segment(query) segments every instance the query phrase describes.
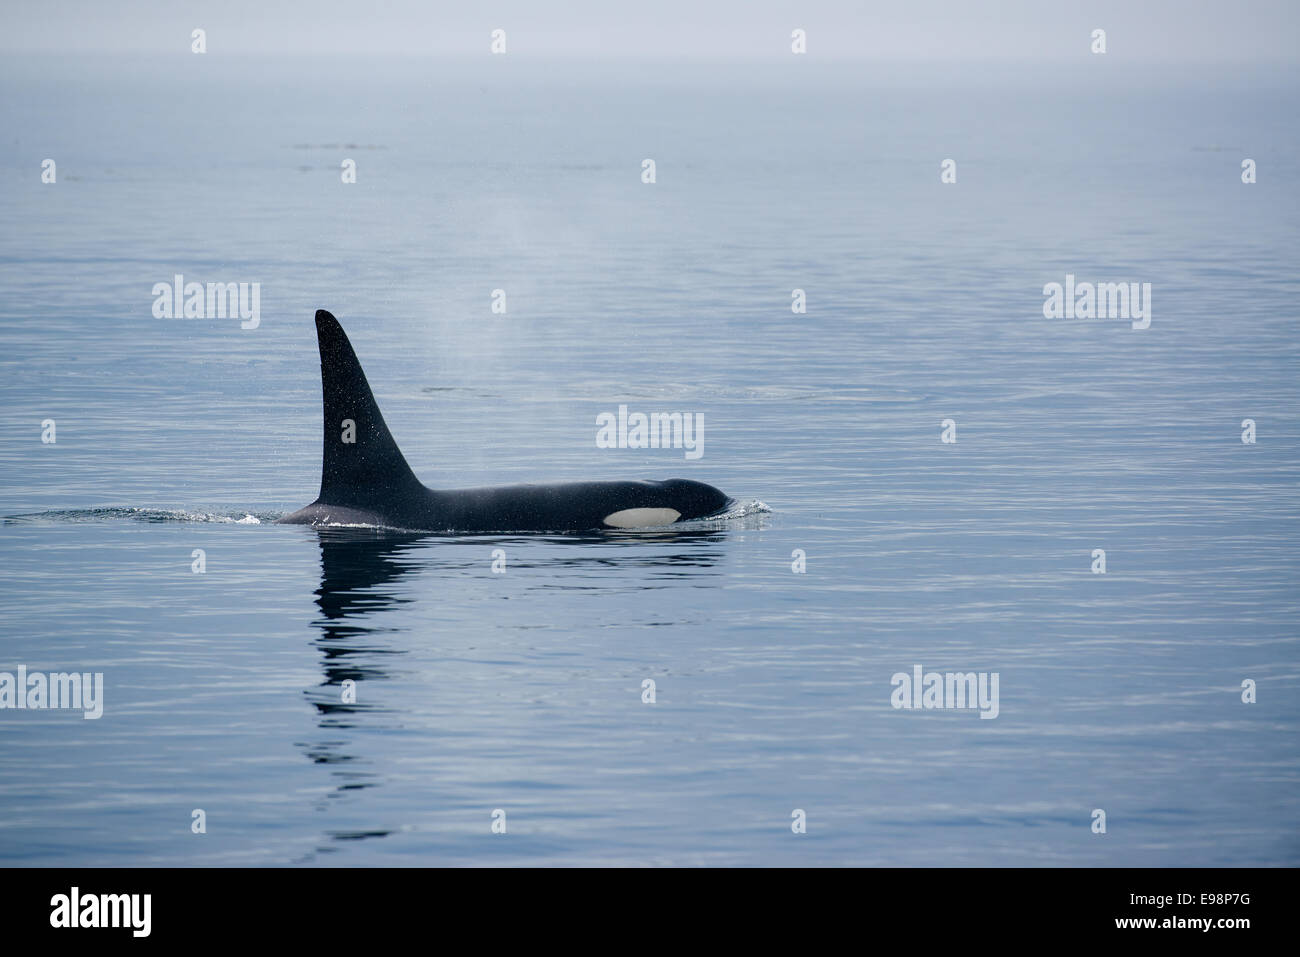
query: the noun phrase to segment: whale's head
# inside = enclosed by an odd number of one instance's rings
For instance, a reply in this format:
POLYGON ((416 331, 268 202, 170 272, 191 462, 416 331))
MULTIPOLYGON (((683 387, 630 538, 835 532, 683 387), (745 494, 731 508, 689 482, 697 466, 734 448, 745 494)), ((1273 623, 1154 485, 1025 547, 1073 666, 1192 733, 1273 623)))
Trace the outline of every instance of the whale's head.
POLYGON ((682 515, 680 521, 710 516, 723 512, 732 505, 732 499, 715 487, 698 481, 683 479, 669 479, 659 483, 668 503, 682 515))

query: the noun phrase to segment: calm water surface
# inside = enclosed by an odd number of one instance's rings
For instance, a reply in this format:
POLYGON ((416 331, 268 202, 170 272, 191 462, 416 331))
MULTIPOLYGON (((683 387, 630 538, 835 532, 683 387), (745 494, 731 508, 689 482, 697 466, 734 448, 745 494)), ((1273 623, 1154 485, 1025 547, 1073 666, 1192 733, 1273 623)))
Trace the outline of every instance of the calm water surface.
POLYGON ((1211 865, 1300 864, 1300 572, 1297 86, 1265 70, 936 68, 547 66, 531 62, 222 61, 11 60, 0 66, 0 516, 0 671, 103 671, 106 711, 96 722, 67 711, 0 711, 0 862, 8 864, 550 864, 1211 865), (311 315, 324 306, 343 321, 411 467, 431 486, 603 478, 695 478, 768 508, 689 530, 589 535, 443 537, 277 526, 271 520, 314 499, 319 480, 319 370, 311 315), (1042 288, 1069 272, 1083 280, 1152 282, 1153 324, 1042 318, 1042 288), (179 273, 192 280, 261 282, 261 324, 153 319, 151 287, 179 273), (914 667, 1000 674, 1000 715, 892 709, 890 677, 914 667), (703 413, 706 451, 596 449, 595 416, 618 408, 703 413), (957 159, 958 184, 939 184, 939 161, 957 159), (1259 183, 1240 184, 1242 158, 1257 160, 1259 183), (58 183, 39 183, 43 158, 58 161, 58 183), (508 315, 489 312, 495 288, 508 291, 508 315), (807 315, 790 313, 792 289, 807 291, 807 315), (340 183, 342 159, 357 160, 357 184, 340 183), (639 182, 645 157, 657 160, 657 184, 639 182), (41 444, 42 420, 57 421, 57 445, 41 444), (1106 549, 1107 574, 1091 574, 1093 549, 1106 549), (790 833, 793 809, 807 812, 807 834, 790 833), (1256 420, 1258 442, 1241 443, 1242 419, 1256 420), (190 833, 193 809, 206 811, 207 834, 190 833), (940 422, 952 418, 959 441, 940 443, 940 422))

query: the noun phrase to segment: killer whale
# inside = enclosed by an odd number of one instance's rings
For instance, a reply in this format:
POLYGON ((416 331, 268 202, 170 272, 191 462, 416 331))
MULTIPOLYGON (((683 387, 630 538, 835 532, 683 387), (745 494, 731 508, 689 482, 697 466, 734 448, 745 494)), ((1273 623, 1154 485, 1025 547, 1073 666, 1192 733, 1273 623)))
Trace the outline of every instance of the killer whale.
POLYGON ((323 405, 323 449, 320 494, 313 503, 280 519, 278 523, 318 525, 369 525, 428 532, 557 532, 660 526, 721 514, 734 503, 728 496, 708 484, 684 479, 531 484, 440 490, 428 488, 414 475, 386 425, 355 352, 337 319, 326 310, 317 310, 315 317, 321 366, 323 405))

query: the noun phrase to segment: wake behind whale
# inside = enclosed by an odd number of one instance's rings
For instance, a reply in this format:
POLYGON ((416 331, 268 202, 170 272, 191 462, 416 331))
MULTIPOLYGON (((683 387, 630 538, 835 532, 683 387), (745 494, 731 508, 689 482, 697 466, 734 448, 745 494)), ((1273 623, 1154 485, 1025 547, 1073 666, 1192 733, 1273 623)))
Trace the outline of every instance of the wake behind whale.
POLYGON ((552 532, 663 526, 699 519, 721 517, 736 504, 716 487, 686 479, 531 484, 443 490, 428 489, 414 475, 388 429, 349 340, 333 314, 319 309, 315 315, 321 364, 323 403, 323 456, 320 494, 313 503, 279 520, 283 523, 318 525, 373 525, 432 532, 552 532))

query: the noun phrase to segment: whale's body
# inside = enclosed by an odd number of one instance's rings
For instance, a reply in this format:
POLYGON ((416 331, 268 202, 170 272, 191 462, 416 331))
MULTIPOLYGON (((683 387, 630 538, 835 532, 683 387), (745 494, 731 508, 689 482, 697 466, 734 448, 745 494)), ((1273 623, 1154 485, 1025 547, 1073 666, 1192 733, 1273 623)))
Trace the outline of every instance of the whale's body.
POLYGON ((321 362, 324 423, 321 490, 315 502, 279 520, 283 523, 365 525, 440 532, 584 531, 593 529, 659 526, 720 514, 733 503, 724 493, 704 483, 684 479, 533 484, 445 490, 429 489, 416 478, 389 432, 347 336, 333 315, 321 309, 315 316, 321 362))

